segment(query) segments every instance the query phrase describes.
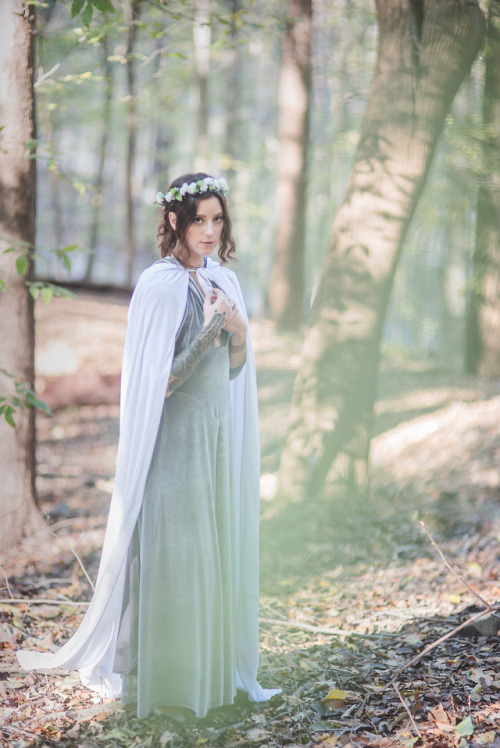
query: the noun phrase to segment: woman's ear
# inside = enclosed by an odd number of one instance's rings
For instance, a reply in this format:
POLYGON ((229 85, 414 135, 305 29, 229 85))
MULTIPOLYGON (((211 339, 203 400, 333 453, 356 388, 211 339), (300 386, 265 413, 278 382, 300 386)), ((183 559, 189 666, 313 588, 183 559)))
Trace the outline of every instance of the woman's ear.
POLYGON ((176 226, 177 218, 176 214, 173 212, 169 212, 168 216, 169 220, 171 226, 174 231, 176 230, 176 226))

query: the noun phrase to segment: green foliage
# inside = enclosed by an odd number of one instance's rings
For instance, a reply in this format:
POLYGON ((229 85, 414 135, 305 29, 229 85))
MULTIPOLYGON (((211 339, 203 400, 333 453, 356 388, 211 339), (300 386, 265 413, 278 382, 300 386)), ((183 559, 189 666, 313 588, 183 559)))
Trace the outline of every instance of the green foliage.
POLYGON ((20 277, 24 276, 28 268, 29 261, 27 255, 19 255, 16 259, 15 263, 17 272, 20 277))
POLYGON ((54 297, 76 298, 76 295, 71 290, 59 285, 44 281, 27 281, 29 292, 35 300, 40 297, 44 302, 48 302, 54 297))
MULTIPOLYGON (((10 397, 4 396, 0 398, 0 418, 3 417, 7 424, 14 427, 15 423, 14 417, 18 409, 22 407, 39 409, 47 414, 51 414, 51 410, 47 404, 36 397, 36 393, 25 384, 19 381, 5 369, 1 368, 0 373, 12 380, 16 394, 10 397)), ((75 298, 75 294, 62 286, 46 281, 38 281, 24 280, 31 296, 36 300, 39 296, 46 303, 54 297, 68 297, 75 298)), ((21 279, 25 276, 29 268, 30 262, 40 256, 37 252, 33 251, 31 243, 19 241, 3 250, 3 254, 17 254, 15 261, 16 272, 21 279)), ((58 259, 67 270, 71 270, 71 260, 69 255, 77 249, 77 245, 70 245, 54 251, 58 259)), ((0 292, 6 291, 7 287, 5 280, 0 277, 0 292)))
MULTIPOLYGON (((20 278, 24 277, 28 270, 30 261, 44 261, 45 259, 40 252, 32 251, 32 245, 26 242, 17 242, 3 250, 3 254, 16 253, 15 265, 17 273, 20 278)), ((44 301, 49 301, 53 296, 74 298, 75 294, 69 290, 60 285, 44 281, 34 281, 26 280, 26 284, 33 298, 37 299, 40 294, 44 301)), ((74 252, 78 249, 78 245, 74 244, 51 251, 67 271, 71 271, 71 261, 70 254, 74 252)), ((0 279, 0 291, 5 290, 7 286, 4 279, 0 279)))
POLYGON ((19 408, 23 407, 28 408, 36 408, 49 415, 52 415, 52 411, 46 403, 37 398, 36 393, 25 384, 16 380, 11 374, 1 367, 0 373, 13 381, 16 395, 10 396, 0 397, 0 417, 3 417, 8 425, 15 428, 15 422, 14 417, 19 408))
POLYGON ((109 0, 73 0, 71 10, 71 17, 74 18, 80 14, 84 25, 88 28, 92 19, 94 8, 104 13, 108 12, 112 13, 116 13, 115 8, 109 0))

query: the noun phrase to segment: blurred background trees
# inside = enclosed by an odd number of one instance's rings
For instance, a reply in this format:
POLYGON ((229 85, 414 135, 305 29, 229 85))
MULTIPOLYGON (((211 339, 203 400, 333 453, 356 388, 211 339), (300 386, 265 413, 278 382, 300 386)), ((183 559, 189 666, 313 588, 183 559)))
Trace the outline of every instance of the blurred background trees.
MULTIPOLYGON (((239 255, 238 272, 251 315, 270 314, 280 327, 295 330, 328 317, 328 358, 319 357, 307 389, 321 411, 321 392, 332 394, 332 378, 348 384, 354 394, 346 414, 361 427, 360 438, 342 433, 340 449, 353 452, 340 472, 347 476, 359 459, 359 484, 365 479, 379 340, 383 355, 400 361, 425 360, 429 365, 462 372, 466 350, 468 370, 497 375, 500 364, 498 345, 498 176, 499 132, 498 0, 488 2, 489 34, 484 54, 473 62, 482 34, 471 31, 467 41, 454 26, 435 22, 440 8, 448 7, 451 20, 461 3, 405 1, 396 36, 405 47, 398 59, 383 44, 383 17, 393 7, 388 0, 328 0, 184 0, 114 3, 114 14, 104 0, 71 4, 49 0, 37 7, 37 41, 34 83, 37 125, 36 273, 51 280, 132 286, 144 267, 157 258, 155 193, 166 188, 171 178, 196 167, 227 176, 239 255), (355 252, 349 254, 342 222, 344 194, 387 192, 384 167, 366 191, 359 172, 348 182, 352 166, 377 157, 382 167, 391 163, 391 152, 384 154, 385 139, 397 148, 409 190, 400 212, 379 210, 377 234, 354 241, 355 246, 369 244, 374 258, 391 235, 390 259, 374 284, 365 283, 355 252), (421 116, 423 89, 429 77, 422 63, 430 48, 444 55, 445 38, 450 42, 454 67, 447 84, 441 77, 435 88, 443 102, 431 125, 421 116), (333 329, 333 310, 348 302, 349 282, 359 296, 358 318, 369 322, 370 332, 343 356, 333 329), (78 245, 70 264, 61 265, 55 251, 78 245), (373 71, 379 111, 367 107, 373 71), (424 131, 430 136, 420 157, 415 146, 424 131), (364 384, 351 374, 361 367, 369 377, 364 384), (392 119, 391 132, 384 131, 384 119, 392 119)), ((320 489, 338 449, 329 443, 301 466, 302 477, 290 470, 297 497, 320 489)), ((314 418, 307 428, 313 443, 321 442, 324 424, 314 418)), ((359 234, 368 224, 369 202, 352 220, 359 234)), ((301 461, 308 451, 303 443, 296 449, 301 461)), ((479 4, 466 6, 480 20, 479 4)), ((305 401, 298 397, 295 408, 305 412, 305 401)), ((26 192, 26 205, 34 206, 34 199, 26 192)), ((5 0, 2 13, 16 5, 5 0)), ((1 277, 10 285, 7 265, 1 277)), ((4 103, 0 128, 7 123, 4 103)), ((19 375, 29 384, 29 370, 19 375)), ((0 365, 8 368, 5 351, 0 365)))
POLYGON ((482 128, 481 132, 482 156, 479 178, 480 182, 477 203, 475 244, 467 319, 466 356, 466 368, 471 373, 481 373, 493 376, 500 375, 500 339, 499 335, 500 313, 500 4, 499 0, 489 0, 488 31, 485 52, 485 67, 482 112, 482 128))

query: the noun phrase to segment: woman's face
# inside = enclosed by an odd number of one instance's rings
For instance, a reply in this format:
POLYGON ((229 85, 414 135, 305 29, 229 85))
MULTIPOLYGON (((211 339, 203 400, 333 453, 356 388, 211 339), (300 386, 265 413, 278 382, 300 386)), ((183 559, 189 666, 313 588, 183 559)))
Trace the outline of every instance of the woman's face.
MULTIPOLYGON (((221 204, 218 198, 214 195, 198 202, 196 216, 186 233, 186 244, 189 250, 187 264, 194 267, 203 266, 204 258, 212 253, 219 243, 223 228, 223 213, 221 204)), ((177 217, 172 211, 169 215, 170 224, 175 230, 177 217)))

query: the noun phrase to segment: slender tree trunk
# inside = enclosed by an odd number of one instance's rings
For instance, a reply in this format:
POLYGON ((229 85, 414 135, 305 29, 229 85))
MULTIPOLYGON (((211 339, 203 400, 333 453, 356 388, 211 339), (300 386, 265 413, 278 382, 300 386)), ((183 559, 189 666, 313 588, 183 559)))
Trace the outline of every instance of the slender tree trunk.
MULTIPOLYGON (((33 301, 24 282, 31 276, 31 267, 23 278, 18 277, 15 265, 16 253, 3 253, 12 246, 21 251, 33 249, 35 236, 35 160, 31 158, 29 142, 35 138, 35 120, 33 87, 34 65, 34 9, 20 0, 2 0, 2 21, 0 28, 0 160, 0 276, 6 287, 0 293, 0 367, 8 371, 17 380, 34 388, 34 332, 33 301)), ((32 528, 39 518, 35 506, 35 439, 33 411, 20 408, 15 417, 16 423, 15 430, 0 417, 0 549, 3 551, 28 528, 32 528)), ((0 396, 12 396, 11 381, 0 373, 0 396)))
POLYGON ((278 130, 279 146, 277 200, 278 222, 275 255, 269 290, 269 306, 271 317, 281 329, 297 330, 302 320, 304 293, 305 204, 306 192, 311 69, 312 0, 290 0, 288 11, 289 19, 284 40, 282 64, 279 81, 278 104, 278 130))
POLYGON ((294 391, 289 430, 280 466, 280 491, 283 498, 297 500, 322 492, 330 497, 337 491, 350 499, 366 492, 368 459, 380 337, 398 256, 428 171, 443 122, 460 83, 467 74, 484 37, 484 19, 478 4, 461 0, 440 0, 434 3, 415 0, 378 0, 379 38, 378 57, 358 149, 344 201, 334 221, 331 240, 322 271, 303 350, 302 361, 294 391))
POLYGON ((490 0, 489 9, 487 43, 485 53, 486 60, 483 104, 484 172, 478 195, 476 227, 476 242, 473 260, 473 269, 466 328, 466 350, 465 365, 468 372, 496 376, 500 375, 500 134, 500 0, 490 0))
MULTIPOLYGON (((88 257, 86 272, 84 277, 85 281, 90 281, 95 261, 98 246, 102 212, 102 196, 104 184, 104 170, 106 161, 111 119, 111 108, 113 89, 113 72, 112 65, 109 60, 108 41, 107 37, 103 37, 101 45, 103 72, 106 81, 104 94, 101 138, 100 142, 98 168, 92 198, 92 212, 89 242, 90 253, 88 257)), ((132 185, 126 199, 130 196, 130 204, 133 208, 132 185)), ((133 218, 130 228, 133 242, 133 218)), ((129 174, 132 181, 132 174, 133 162, 129 174)), ((127 182, 130 177, 127 171, 127 182)), ((131 278, 128 283, 131 284, 131 278)))
POLYGON ((193 33, 195 66, 198 97, 197 114, 197 126, 195 160, 195 169, 199 171, 206 171, 208 164, 209 137, 208 130, 209 116, 208 93, 208 82, 210 59, 210 50, 211 36, 209 0, 196 0, 195 9, 195 19, 193 33))
MULTIPOLYGON (((48 171, 48 178, 52 202, 53 229, 56 247, 60 248, 65 246, 64 240, 63 213, 61 201, 60 176, 56 163, 48 171)), ((56 139, 50 113, 47 107, 47 102, 38 94, 38 101, 39 123, 44 134, 44 139, 49 142, 53 150, 56 139)))
POLYGON ((127 61, 126 69, 127 73, 127 143, 125 184, 126 198, 126 237, 125 241, 126 253, 126 282, 128 286, 132 286, 133 274, 133 267, 135 251, 135 211, 133 181, 136 151, 137 129, 136 94, 136 63, 133 56, 137 27, 136 22, 138 18, 141 0, 130 0, 129 11, 129 19, 127 33, 127 44, 125 56, 127 61))
POLYGON ((237 43, 239 34, 238 29, 237 17, 242 8, 242 0, 229 0, 229 4, 231 16, 230 51, 230 60, 226 69, 225 98, 225 137, 223 169, 226 177, 230 184, 236 175, 235 167, 238 149, 238 138, 241 104, 241 58, 240 49, 237 43))

